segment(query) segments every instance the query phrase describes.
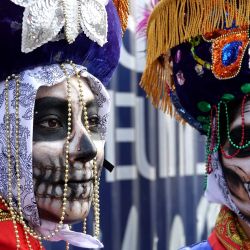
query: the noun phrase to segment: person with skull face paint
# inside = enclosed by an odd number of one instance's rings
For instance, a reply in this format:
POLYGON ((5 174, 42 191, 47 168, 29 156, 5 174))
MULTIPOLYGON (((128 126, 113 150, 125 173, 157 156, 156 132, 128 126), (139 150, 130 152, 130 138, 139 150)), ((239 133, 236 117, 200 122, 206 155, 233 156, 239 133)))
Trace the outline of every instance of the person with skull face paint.
POLYGON ((142 77, 141 84, 151 99, 154 105, 168 111, 179 120, 186 121, 201 133, 207 135, 206 154, 206 188, 205 195, 210 202, 216 202, 222 205, 214 228, 208 240, 182 249, 213 249, 217 250, 230 249, 250 249, 250 168, 249 164, 250 150, 250 115, 249 111, 250 99, 250 85, 249 81, 250 73, 249 17, 250 1, 231 1, 217 0, 195 1, 161 0, 156 5, 148 20, 143 20, 139 25, 139 32, 145 30, 144 24, 147 23, 147 65, 142 77))
POLYGON ((118 64, 122 33, 126 27, 128 12, 128 4, 126 0, 118 0, 64 1, 2 0, 0 4, 0 27, 2 38, 0 42, 1 61, 0 66, 0 155, 0 249, 43 249, 41 239, 54 241, 65 240, 69 250, 69 244, 87 248, 99 248, 104 246, 97 238, 100 230, 99 185, 99 179, 104 157, 104 146, 110 101, 108 94, 105 88, 118 64), (93 206, 94 224, 94 238, 86 233, 86 221, 91 205, 93 206), (71 231, 69 225, 83 220, 83 233, 71 231))

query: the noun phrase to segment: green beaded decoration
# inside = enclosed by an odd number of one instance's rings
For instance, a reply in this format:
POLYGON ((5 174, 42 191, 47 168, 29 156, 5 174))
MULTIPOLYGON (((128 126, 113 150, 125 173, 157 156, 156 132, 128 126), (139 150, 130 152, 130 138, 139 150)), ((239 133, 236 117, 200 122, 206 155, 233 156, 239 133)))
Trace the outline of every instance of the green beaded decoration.
POLYGON ((209 118, 205 116, 198 116, 197 118, 197 122, 198 121, 202 123, 209 123, 209 118))
POLYGON ((225 108, 225 112, 226 116, 227 128, 226 126, 227 132, 227 137, 230 143, 234 148, 239 149, 244 149, 250 146, 250 141, 248 141, 244 144, 242 145, 238 145, 231 139, 230 134, 230 129, 229 118, 227 106, 224 102, 225 108))
POLYGON ((206 131, 210 130, 210 125, 208 124, 204 124, 202 127, 205 132, 208 132, 206 131))
POLYGON ((241 86, 241 91, 245 94, 249 94, 250 92, 250 83, 246 83, 241 86))
POLYGON ((207 142, 206 151, 207 155, 214 153, 217 151, 218 151, 220 144, 220 109, 221 111, 220 107, 222 102, 221 100, 218 104, 217 109, 217 119, 216 123, 217 121, 216 128, 217 138, 217 142, 214 148, 212 149, 214 150, 210 150, 209 147, 211 143, 211 138, 212 134, 211 133, 212 127, 212 123, 210 120, 209 126, 209 130, 207 130, 207 142))
POLYGON ((205 68, 209 70, 211 70, 211 64, 209 62, 205 61, 198 56, 195 51, 195 47, 199 45, 201 41, 201 36, 196 36, 198 37, 191 38, 189 41, 192 47, 191 48, 191 52, 195 61, 200 65, 205 68))
MULTIPOLYGON (((250 146, 250 140, 248 141, 243 145, 238 145, 234 142, 230 136, 230 131, 229 116, 228 111, 227 102, 233 100, 233 95, 229 94, 226 94, 222 96, 227 98, 222 98, 222 100, 218 103, 217 107, 216 132, 217 138, 217 142, 214 148, 212 150, 210 147, 212 142, 213 136, 212 132, 213 128, 213 119, 212 121, 210 120, 209 124, 204 124, 208 126, 207 134, 206 149, 206 162, 208 165, 209 157, 219 149, 220 145, 221 136, 220 133, 220 123, 221 109, 221 105, 224 105, 224 112, 226 119, 226 128, 227 138, 230 143, 234 148, 239 149, 244 149, 250 146)), ((207 184, 207 179, 208 173, 206 173, 204 181, 204 187, 206 190, 207 184)), ((248 91, 247 88, 248 86, 250 92, 250 84, 246 85, 246 84, 241 87, 245 87, 244 91, 248 91)), ((205 118, 201 116, 199 119, 202 120, 205 118)))
POLYGON ((198 103, 197 106, 199 110, 203 112, 207 112, 211 110, 211 106, 208 102, 202 101, 198 103))
POLYGON ((225 93, 222 97, 221 99, 224 101, 229 102, 227 101, 231 101, 235 99, 235 96, 229 93, 225 93))

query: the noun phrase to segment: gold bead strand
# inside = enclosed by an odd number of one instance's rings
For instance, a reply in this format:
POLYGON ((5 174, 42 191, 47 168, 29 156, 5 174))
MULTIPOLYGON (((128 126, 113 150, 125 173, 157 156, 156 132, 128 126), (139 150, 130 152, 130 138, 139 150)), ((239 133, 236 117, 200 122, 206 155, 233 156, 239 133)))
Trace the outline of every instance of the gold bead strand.
MULTIPOLYGON (((63 207, 62 216, 61 218, 63 222, 65 211, 67 197, 66 199, 67 191, 67 187, 69 167, 69 144, 71 132, 71 125, 72 127, 71 119, 72 107, 71 88, 69 80, 69 75, 68 77, 67 71, 64 64, 61 64, 61 67, 66 77, 67 87, 67 91, 68 109, 68 127, 67 132, 66 147, 66 151, 65 170, 65 180, 63 198, 63 207)), ((70 250, 70 246, 68 242, 66 242, 66 250, 70 250)))
MULTIPOLYGON (((82 86, 81 88, 80 76, 77 72, 77 70, 75 65, 71 60, 70 63, 74 70, 77 77, 78 84, 79 90, 79 96, 80 104, 83 110, 84 116, 84 124, 86 131, 90 134, 88 118, 87 110, 85 101, 84 100, 84 96, 82 86)), ((83 233, 86 234, 87 232, 87 218, 84 218, 83 223, 83 233)))
POLYGON ((72 109, 71 88, 70 83, 68 78, 69 78, 64 64, 61 64, 61 68, 64 73, 66 77, 67 87, 67 91, 68 109, 68 124, 67 133, 66 144, 65 149, 66 147, 65 154, 65 169, 64 186, 63 199, 62 210, 61 219, 59 223, 60 224, 62 225, 64 220, 65 213, 67 200, 68 181, 69 165, 69 144, 71 132, 71 117, 72 109))
POLYGON ((16 82, 16 93, 15 112, 15 135, 16 139, 15 144, 16 172, 17 182, 17 191, 18 209, 19 213, 21 222, 24 228, 24 230, 26 241, 28 245, 29 250, 32 250, 32 246, 31 248, 28 232, 28 228, 25 223, 24 220, 22 212, 21 197, 21 185, 20 170, 20 166, 19 155, 20 157, 19 150, 20 145, 19 140, 19 99, 20 85, 20 81, 18 76, 12 75, 16 82))
POLYGON ((66 243, 66 250, 69 250, 70 249, 70 245, 67 241, 66 243))
POLYGON ((93 197, 94 203, 94 211, 95 223, 94 236, 97 237, 99 236, 100 230, 100 213, 99 196, 99 180, 97 166, 96 161, 96 157, 93 161, 93 166, 94 184, 94 193, 93 197))
MULTIPOLYGON (((12 176, 11 157, 11 153, 10 126, 10 122, 9 103, 9 81, 11 78, 12 77, 8 77, 5 82, 5 104, 6 124, 6 132, 7 146, 7 150, 8 170, 8 205, 4 202, 6 206, 10 212, 14 228, 15 235, 16 239, 16 243, 17 249, 20 249, 20 239, 18 230, 15 216, 14 211, 12 197, 12 176)), ((3 198, 1 196, 1 198, 3 202, 3 198)))
POLYGON ((83 110, 84 118, 84 124, 86 131, 87 129, 88 134, 91 134, 89 127, 88 115, 86 105, 86 101, 85 103, 84 96, 82 86, 80 79, 81 78, 78 72, 77 71, 75 64, 71 61, 70 62, 70 63, 74 70, 76 75, 79 89, 79 96, 80 104, 83 110))
MULTIPOLYGON (((62 227, 64 219, 66 207, 67 199, 68 182, 69 162, 69 144, 71 132, 71 105, 71 90, 70 85, 67 74, 64 64, 61 64, 60 66, 64 73, 66 77, 67 84, 67 88, 68 108, 68 128, 65 149, 66 147, 65 166, 65 171, 64 188, 62 204, 62 211, 61 215, 60 220, 54 231, 50 233, 46 236, 38 235, 35 231, 30 228, 27 229, 30 234, 35 238, 39 240, 39 241, 44 240, 48 240, 52 237, 56 235, 55 234, 59 232, 59 231, 62 227)), ((40 243, 40 247, 42 250, 42 245, 40 241, 40 243)))
MULTIPOLYGON (((70 246, 69 242, 66 242, 66 250, 70 250, 70 246)), ((70 224, 69 227, 70 231, 72 227, 71 226, 70 224)))
MULTIPOLYGON (((18 132, 19 130, 19 94, 19 78, 13 74, 13 75, 7 77, 7 78, 5 82, 5 100, 6 106, 5 104, 6 122, 6 130, 7 146, 8 168, 8 205, 5 201, 1 195, 0 194, 0 198, 10 212, 14 226, 15 236, 16 234, 17 249, 20 249, 20 238, 17 226, 17 221, 19 221, 22 225, 24 227, 24 231, 29 249, 31 249, 30 242, 27 233, 28 233, 32 236, 39 241, 40 247, 41 250, 42 248, 41 237, 37 235, 34 231, 25 224, 22 214, 20 215, 18 216, 15 211, 13 206, 12 191, 11 193, 12 187, 12 177, 13 171, 12 173, 11 158, 11 150, 10 127, 10 123, 9 100, 9 95, 8 91, 9 81, 12 79, 16 81, 17 88, 16 93, 17 102, 15 108, 16 106, 15 113, 15 118, 18 118, 15 122, 16 131, 18 132)), ((17 179, 20 182, 20 174, 19 168, 17 168, 17 172, 19 176, 17 179)), ((16 139, 18 139, 18 140, 15 142, 19 144, 19 141, 18 135, 16 133, 16 139)), ((16 157, 16 158, 18 162, 17 166, 19 166, 19 158, 16 157)), ((19 151, 20 150, 16 151, 16 156, 19 155, 19 151)), ((18 182, 17 185, 19 188, 19 192, 18 192, 20 195, 20 184, 18 186, 18 182)), ((22 203, 19 201, 18 206, 22 203)), ((19 145, 18 146, 17 148, 19 149, 19 145)), ((22 213, 22 209, 21 212, 22 213)))
POLYGON ((87 232, 87 220, 88 219, 84 218, 83 223, 83 233, 86 234, 87 232))
MULTIPOLYGON (((96 160, 97 162, 96 156, 93 160, 93 170, 92 168, 93 174, 93 190, 94 188, 93 194, 93 198, 92 202, 94 211, 94 218, 95 222, 94 227, 94 237, 98 237, 100 230, 100 214, 99 195, 99 179, 98 174, 96 160)), ((86 104, 84 97, 83 91, 80 79, 80 75, 77 70, 75 65, 71 60, 70 63, 74 70, 77 77, 78 84, 79 88, 80 98, 80 103, 82 106, 83 111, 84 115, 84 125, 89 135, 91 135, 91 132, 89 128, 88 116, 86 104)), ((84 225, 85 221, 83 223, 83 232, 86 231, 86 225, 84 225)))

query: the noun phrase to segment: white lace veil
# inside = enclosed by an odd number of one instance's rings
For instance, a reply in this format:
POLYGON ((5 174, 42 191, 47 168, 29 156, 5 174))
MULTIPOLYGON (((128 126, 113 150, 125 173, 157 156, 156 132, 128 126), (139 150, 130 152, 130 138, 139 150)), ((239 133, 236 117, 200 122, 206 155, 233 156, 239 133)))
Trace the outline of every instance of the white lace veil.
MULTIPOLYGON (((19 130, 20 132, 19 137, 20 147, 19 151, 21 192, 21 204, 24 217, 29 223, 35 227, 40 226, 40 221, 36 204, 33 185, 32 161, 33 113, 36 95, 37 91, 40 86, 51 86, 66 80, 66 76, 61 69, 60 65, 55 64, 53 65, 37 67, 20 73, 20 86, 19 109, 19 115, 20 121, 19 130)), ((6 122, 4 90, 5 85, 2 81, 0 84, 0 193, 7 201, 8 181, 8 166, 7 151, 6 122)), ((105 137, 110 101, 108 94, 105 88, 99 80, 87 72, 86 68, 77 65, 77 71, 79 71, 81 76, 88 79, 89 86, 96 97, 98 108, 98 114, 100 121, 99 129, 101 132, 101 137, 103 141, 105 137)), ((16 91, 16 83, 14 79, 9 82, 9 99, 10 121, 11 158, 13 167, 15 163, 15 113, 16 91)), ((17 183, 15 173, 12 177, 13 197, 13 201, 17 207, 17 183)), ((65 64, 69 76, 73 76, 75 72, 71 65, 65 64)))

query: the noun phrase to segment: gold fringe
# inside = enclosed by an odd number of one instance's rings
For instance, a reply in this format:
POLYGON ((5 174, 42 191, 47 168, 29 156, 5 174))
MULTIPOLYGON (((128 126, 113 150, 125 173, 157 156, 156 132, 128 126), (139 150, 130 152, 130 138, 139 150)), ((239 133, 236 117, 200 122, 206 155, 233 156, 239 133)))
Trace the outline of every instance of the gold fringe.
POLYGON ((205 34, 214 30, 223 28, 225 22, 226 27, 230 27, 235 19, 237 25, 241 26, 250 24, 249 16, 250 6, 250 0, 168 0, 161 0, 156 6, 150 17, 148 24, 147 36, 148 42, 148 64, 155 60, 169 49, 177 45, 186 41, 192 37, 205 34), (237 7, 237 2, 239 2, 239 7, 237 7))
POLYGON ((250 0, 161 0, 156 6, 149 19, 147 31, 147 55, 146 68, 143 74, 140 85, 144 88, 147 94, 151 99, 154 106, 159 107, 165 111, 172 113, 171 103, 165 86, 168 82, 170 89, 172 86, 172 69, 165 64, 160 63, 162 56, 169 52, 171 48, 176 46, 184 42, 193 37, 224 28, 224 25, 229 28, 235 20, 236 25, 242 26, 250 24, 250 0))
POLYGON ((130 0, 113 0, 114 4, 116 7, 120 20, 122 28, 123 33, 124 33, 126 29, 128 24, 129 8, 129 3, 128 1, 130 0))
POLYGON ((150 97, 154 106, 160 106, 165 111, 167 111, 172 114, 172 108, 169 95, 169 88, 173 87, 174 85, 170 83, 172 82, 173 84, 172 78, 171 71, 172 73, 172 68, 170 64, 170 50, 169 53, 168 53, 163 56, 162 56, 157 60, 153 62, 150 66, 146 68, 143 74, 141 82, 141 87, 147 92, 150 97), (144 84, 147 82, 149 84, 144 84), (166 83, 168 82, 169 84, 166 83))
POLYGON ((164 59, 157 60, 144 71, 140 84, 140 86, 144 89, 147 94, 147 96, 151 101, 154 106, 161 109, 169 114, 174 117, 178 121, 184 124, 186 123, 174 109, 169 94, 169 89, 174 90, 175 86, 174 87, 172 76, 171 74, 172 70, 171 66, 169 62, 169 55, 164 57, 164 59))

